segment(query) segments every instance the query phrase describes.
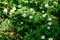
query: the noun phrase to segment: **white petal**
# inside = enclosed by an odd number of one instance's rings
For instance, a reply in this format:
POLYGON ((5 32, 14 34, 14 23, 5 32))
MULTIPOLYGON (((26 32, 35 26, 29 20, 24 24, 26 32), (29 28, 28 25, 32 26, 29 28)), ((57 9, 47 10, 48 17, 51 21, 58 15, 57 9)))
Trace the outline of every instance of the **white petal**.
POLYGON ((25 12, 24 14, 22 14, 23 17, 27 17, 26 16, 25 12))
POLYGON ((33 11, 33 8, 31 8, 30 11, 33 11))
POLYGON ((29 16, 29 19, 32 19, 33 17, 34 16, 29 16))
POLYGON ((51 21, 53 19, 50 17, 49 16, 48 21, 51 21))
POLYGON ((19 5, 18 4, 18 8, 21 8, 23 6, 19 5))
POLYGON ((52 22, 48 22, 48 25, 52 25, 52 22))
POLYGON ((48 40, 53 40, 53 38, 49 38, 48 40))
POLYGON ((4 11, 6 14, 8 12, 7 8, 4 8, 3 12, 4 11))
POLYGON ((23 24, 23 22, 20 23, 23 24))
POLYGON ((43 14, 42 17, 46 17, 47 14, 43 14))
POLYGON ((48 25, 47 29, 49 30, 50 28, 48 25))
POLYGON ((45 39, 45 35, 43 35, 42 34, 41 39, 45 39))
POLYGON ((48 8, 48 3, 46 3, 45 6, 46 7, 48 8))

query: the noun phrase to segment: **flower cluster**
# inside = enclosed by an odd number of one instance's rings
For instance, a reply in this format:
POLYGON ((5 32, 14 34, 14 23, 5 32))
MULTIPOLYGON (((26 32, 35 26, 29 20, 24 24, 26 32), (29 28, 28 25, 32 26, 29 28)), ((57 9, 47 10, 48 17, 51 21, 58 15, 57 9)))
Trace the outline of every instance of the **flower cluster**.
POLYGON ((56 15, 58 12, 57 13, 58 9, 58 6, 59 4, 57 0, 55 1, 51 0, 45 1, 47 0, 18 0, 20 1, 16 0, 15 1, 11 0, 12 1, 5 0, 7 1, 2 2, 1 0, 1 4, 2 4, 0 7, 3 11, 0 11, 1 15, 0 19, 3 19, 0 21, 1 25, 0 23, 1 28, 0 28, 3 32, 1 33, 4 34, 5 38, 4 39, 2 34, 1 36, 1 40, 2 40, 2 37, 4 40, 8 39, 6 40, 55 40, 59 39, 57 38, 59 33, 59 29, 57 28, 60 28, 56 25, 58 25, 57 22, 58 24, 56 15), (4 2, 8 3, 6 4, 4 4, 4 2), (5 6, 2 7, 3 4, 5 6), (3 29, 4 26, 4 31, 3 29))

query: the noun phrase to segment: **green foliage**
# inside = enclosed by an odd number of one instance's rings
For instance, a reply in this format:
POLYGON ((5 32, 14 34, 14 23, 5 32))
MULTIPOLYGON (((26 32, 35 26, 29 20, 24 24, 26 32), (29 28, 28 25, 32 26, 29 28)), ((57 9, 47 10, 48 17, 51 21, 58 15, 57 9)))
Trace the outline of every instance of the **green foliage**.
POLYGON ((58 0, 0 0, 0 40, 60 40, 59 38, 60 36, 59 37, 60 33, 60 27, 58 25, 58 18, 57 17, 59 12, 58 11, 60 7, 60 3, 59 5, 60 1, 58 0))

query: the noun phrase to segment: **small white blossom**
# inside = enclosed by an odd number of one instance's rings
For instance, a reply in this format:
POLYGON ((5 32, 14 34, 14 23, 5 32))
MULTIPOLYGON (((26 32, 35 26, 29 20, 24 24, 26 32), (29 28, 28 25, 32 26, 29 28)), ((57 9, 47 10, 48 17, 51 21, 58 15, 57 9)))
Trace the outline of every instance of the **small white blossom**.
POLYGON ((14 13, 16 9, 16 7, 14 7, 10 10, 10 14, 14 13))
POLYGON ((58 3, 54 1, 53 3, 57 5, 58 3))
POLYGON ((41 12, 44 13, 44 10, 41 12))
POLYGON ((18 4, 18 8, 21 8, 23 6, 19 5, 18 4))
POLYGON ((28 3, 28 1, 26 0, 26 1, 23 2, 28 3))
POLYGON ((49 31, 50 27, 50 26, 48 26, 47 28, 49 31))
POLYGON ((43 35, 42 34, 41 39, 45 39, 45 35, 43 35))
POLYGON ((45 7, 48 8, 48 3, 47 4, 46 2, 45 7))
POLYGON ((29 19, 32 19, 33 17, 34 16, 29 16, 29 19))
POLYGON ((33 11, 35 9, 31 8, 30 7, 30 11, 33 11))
POLYGON ((13 7, 12 11, 13 9, 15 12, 16 8, 17 7, 13 7))
POLYGON ((33 15, 34 14, 37 12, 33 11, 33 15))
POLYGON ((13 32, 10 32, 10 35, 13 35, 13 32))
POLYGON ((19 37, 22 39, 23 39, 23 37, 19 37))
POLYGON ((50 37, 48 40, 52 40, 54 39, 50 37))
POLYGON ((22 16, 25 17, 26 17, 26 13, 23 13, 22 16))
POLYGON ((10 12, 11 13, 13 13, 15 11, 11 9, 10 12))
POLYGON ((26 13, 28 11, 23 11, 26 13))
POLYGON ((39 2, 34 2, 37 4, 39 2))
POLYGON ((43 7, 38 7, 41 9, 43 9, 43 7))
POLYGON ((52 25, 52 22, 48 22, 48 25, 52 25))
POLYGON ((47 14, 43 14, 42 17, 46 17, 47 14))
POLYGON ((20 23, 23 24, 23 22, 20 23))
POLYGON ((50 17, 49 16, 48 21, 51 21, 53 19, 50 17))
POLYGON ((6 8, 5 7, 3 11, 6 13, 8 12, 8 9, 6 8))

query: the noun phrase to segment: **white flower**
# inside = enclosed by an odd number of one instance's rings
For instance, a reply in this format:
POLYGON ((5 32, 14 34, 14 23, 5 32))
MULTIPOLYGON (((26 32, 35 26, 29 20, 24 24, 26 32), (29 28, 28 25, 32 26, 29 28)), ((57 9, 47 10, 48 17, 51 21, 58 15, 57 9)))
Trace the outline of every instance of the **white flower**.
POLYGON ((17 7, 13 7, 12 11, 13 9, 15 12, 16 8, 17 7))
POLYGON ((51 21, 53 19, 50 17, 49 16, 48 21, 51 21))
POLYGON ((52 40, 54 39, 50 37, 48 40, 52 40))
POLYGON ((42 9, 44 8, 40 7, 38 8, 42 9))
POLYGON ((48 8, 48 3, 47 4, 46 2, 45 7, 48 8))
POLYGON ((26 1, 23 2, 28 3, 28 1, 26 0, 26 1))
POLYGON ((52 25, 52 22, 48 22, 48 25, 52 25))
POLYGON ((34 2, 37 4, 39 2, 34 2))
POLYGON ((43 14, 42 17, 46 17, 47 14, 43 14))
POLYGON ((41 12, 44 13, 44 10, 41 12))
POLYGON ((30 11, 33 11, 33 8, 30 8, 30 11))
POLYGON ((16 9, 16 7, 12 7, 14 8, 10 10, 10 14, 14 13, 16 9))
POLYGON ((28 11, 23 11, 26 13, 28 11))
POLYGON ((29 16, 29 19, 32 19, 33 17, 34 16, 29 16))
POLYGON ((11 9, 10 12, 11 13, 13 13, 15 11, 11 9))
POLYGON ((49 31, 50 27, 50 26, 48 26, 47 28, 49 31))
POLYGON ((10 35, 13 35, 13 32, 10 32, 10 35))
POLYGON ((18 4, 18 8, 21 8, 23 6, 19 5, 18 4))
POLYGON ((33 15, 34 14, 37 12, 33 11, 33 15))
POLYGON ((23 13, 22 16, 25 17, 26 17, 26 13, 23 13))
POLYGON ((5 7, 3 11, 6 13, 8 12, 8 9, 6 8, 5 7))
POLYGON ((42 34, 41 39, 45 39, 45 35, 43 35, 42 34))
POLYGON ((23 37, 19 37, 22 39, 23 39, 23 37))
POLYGON ((58 3, 54 1, 53 3, 57 5, 58 3))
POLYGON ((23 24, 23 22, 20 23, 23 24))

